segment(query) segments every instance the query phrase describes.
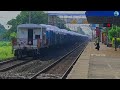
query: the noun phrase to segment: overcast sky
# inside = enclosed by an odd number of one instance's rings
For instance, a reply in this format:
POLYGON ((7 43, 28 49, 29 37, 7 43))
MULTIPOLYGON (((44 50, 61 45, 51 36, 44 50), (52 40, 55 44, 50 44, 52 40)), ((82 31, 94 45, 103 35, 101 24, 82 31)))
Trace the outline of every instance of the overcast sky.
MULTIPOLYGON (((21 11, 0 11, 0 23, 6 27, 7 22, 10 20, 15 18, 20 12, 21 11)), ((78 14, 83 13, 84 15, 85 11, 46 11, 44 12, 55 13, 75 13, 73 14, 78 13, 80 13, 78 14)))
POLYGON ((7 25, 6 25, 8 21, 16 17, 20 12, 21 11, 0 11, 0 24, 4 25, 6 29, 7 27, 7 25))

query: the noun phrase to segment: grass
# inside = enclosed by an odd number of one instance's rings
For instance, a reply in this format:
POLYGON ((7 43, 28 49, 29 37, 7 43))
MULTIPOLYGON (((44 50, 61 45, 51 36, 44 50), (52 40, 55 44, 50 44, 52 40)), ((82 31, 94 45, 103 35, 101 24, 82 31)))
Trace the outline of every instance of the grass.
POLYGON ((12 47, 10 42, 2 41, 0 41, 0 61, 2 61, 8 58, 10 58, 14 57, 14 54, 12 54, 12 47))

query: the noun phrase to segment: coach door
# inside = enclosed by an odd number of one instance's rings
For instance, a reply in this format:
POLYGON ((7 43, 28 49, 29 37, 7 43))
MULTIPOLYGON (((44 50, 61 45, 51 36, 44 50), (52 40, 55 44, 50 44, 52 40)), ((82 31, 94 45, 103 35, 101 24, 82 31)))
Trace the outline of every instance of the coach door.
POLYGON ((46 28, 42 28, 42 37, 43 45, 47 44, 46 43, 46 28))
POLYGON ((33 45, 33 29, 28 29, 28 45, 33 45))

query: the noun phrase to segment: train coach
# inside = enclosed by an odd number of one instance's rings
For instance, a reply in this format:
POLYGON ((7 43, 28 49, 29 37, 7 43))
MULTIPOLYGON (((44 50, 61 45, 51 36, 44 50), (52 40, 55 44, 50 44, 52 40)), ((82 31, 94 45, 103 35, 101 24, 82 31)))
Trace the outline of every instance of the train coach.
POLYGON ((40 52, 44 49, 46 48, 53 47, 60 45, 65 45, 63 44, 78 42, 78 41, 82 42, 88 39, 88 37, 84 35, 79 34, 75 32, 66 30, 67 29, 61 29, 55 26, 43 24, 22 24, 17 26, 17 37, 15 41, 14 39, 13 47, 15 51, 14 55, 17 56, 18 59, 22 58, 24 56, 30 56, 35 57, 39 56, 40 52))

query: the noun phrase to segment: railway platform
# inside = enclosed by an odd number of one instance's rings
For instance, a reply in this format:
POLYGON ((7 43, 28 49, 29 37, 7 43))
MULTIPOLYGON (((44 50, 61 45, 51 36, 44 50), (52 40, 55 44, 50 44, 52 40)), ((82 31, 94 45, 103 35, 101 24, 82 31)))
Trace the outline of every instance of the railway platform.
POLYGON ((67 77, 67 79, 120 79, 120 49, 117 49, 117 51, 112 47, 108 47, 105 45, 101 43, 100 44, 100 50, 98 51, 95 49, 94 42, 89 42, 85 49, 75 64, 67 77))

